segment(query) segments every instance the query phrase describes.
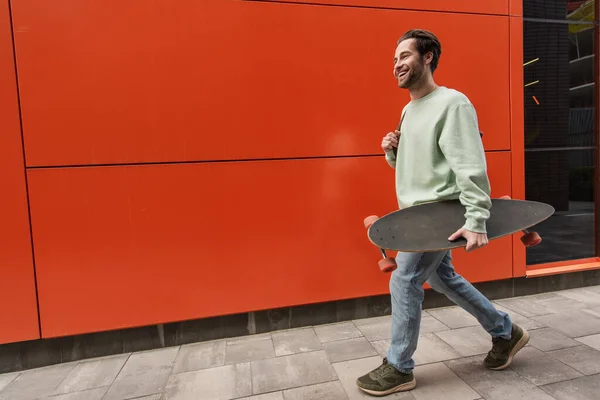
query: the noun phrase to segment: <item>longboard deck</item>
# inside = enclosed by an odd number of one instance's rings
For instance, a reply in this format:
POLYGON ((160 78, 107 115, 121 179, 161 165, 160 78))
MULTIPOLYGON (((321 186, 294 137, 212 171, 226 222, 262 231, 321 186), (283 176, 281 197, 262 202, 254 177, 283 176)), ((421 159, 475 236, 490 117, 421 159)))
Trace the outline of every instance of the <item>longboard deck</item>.
MULTIPOLYGON (((369 239, 373 244, 382 249, 406 252, 425 252, 452 249, 466 246, 466 239, 460 238, 451 242, 447 239, 465 224, 465 207, 457 200, 450 200, 419 205, 390 213, 378 219, 369 227, 368 234, 369 239)), ((553 207, 544 203, 522 200, 500 199, 492 199, 491 215, 486 224, 488 239, 492 240, 519 232, 538 224, 551 216, 555 211, 553 207)))

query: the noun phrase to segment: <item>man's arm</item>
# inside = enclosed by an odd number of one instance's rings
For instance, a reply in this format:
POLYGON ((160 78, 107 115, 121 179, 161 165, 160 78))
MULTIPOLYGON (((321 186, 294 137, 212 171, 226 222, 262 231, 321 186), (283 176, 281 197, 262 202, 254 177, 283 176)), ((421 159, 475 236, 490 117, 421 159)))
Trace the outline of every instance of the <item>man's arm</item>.
POLYGON ((478 127, 477 117, 474 107, 467 102, 453 107, 449 112, 439 139, 439 145, 456 177, 456 182, 461 192, 460 201, 466 208, 464 229, 478 233, 486 233, 486 222, 490 215, 489 209, 491 208, 490 189, 484 149, 478 127))

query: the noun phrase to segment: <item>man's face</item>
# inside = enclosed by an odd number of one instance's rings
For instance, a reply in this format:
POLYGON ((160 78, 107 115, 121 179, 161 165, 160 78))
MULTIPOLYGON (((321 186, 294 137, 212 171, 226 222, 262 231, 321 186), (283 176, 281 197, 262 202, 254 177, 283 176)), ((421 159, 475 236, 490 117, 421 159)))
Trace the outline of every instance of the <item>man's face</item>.
POLYGON ((394 75, 396 78, 400 88, 410 89, 419 83, 425 74, 426 63, 425 58, 420 56, 416 48, 414 39, 403 40, 397 47, 394 58, 394 75))

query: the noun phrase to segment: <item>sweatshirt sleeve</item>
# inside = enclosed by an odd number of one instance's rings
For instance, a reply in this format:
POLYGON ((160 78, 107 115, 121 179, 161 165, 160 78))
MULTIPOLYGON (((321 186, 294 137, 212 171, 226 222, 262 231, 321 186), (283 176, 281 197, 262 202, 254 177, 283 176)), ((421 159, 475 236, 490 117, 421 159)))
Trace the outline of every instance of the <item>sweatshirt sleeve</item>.
POLYGON ((486 233, 486 222, 489 218, 491 205, 490 192, 490 185, 487 173, 485 154, 478 127, 477 117, 474 107, 469 103, 462 103, 450 109, 439 137, 439 145, 451 168, 456 178, 456 183, 461 192, 459 199, 466 210, 465 215, 466 221, 463 228, 470 231, 480 233, 486 233))

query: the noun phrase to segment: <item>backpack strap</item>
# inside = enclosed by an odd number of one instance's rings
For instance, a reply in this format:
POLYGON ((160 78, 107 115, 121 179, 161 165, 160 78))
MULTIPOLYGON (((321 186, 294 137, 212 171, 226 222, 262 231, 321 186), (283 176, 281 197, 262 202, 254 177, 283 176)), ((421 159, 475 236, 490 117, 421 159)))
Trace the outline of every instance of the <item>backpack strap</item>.
MULTIPOLYGON (((397 130, 401 132, 402 123, 403 123, 405 115, 405 113, 403 113, 401 117, 401 120, 398 126, 398 128, 397 130)), ((396 157, 397 153, 397 148, 395 147, 394 146, 393 151, 393 152, 396 157)))

